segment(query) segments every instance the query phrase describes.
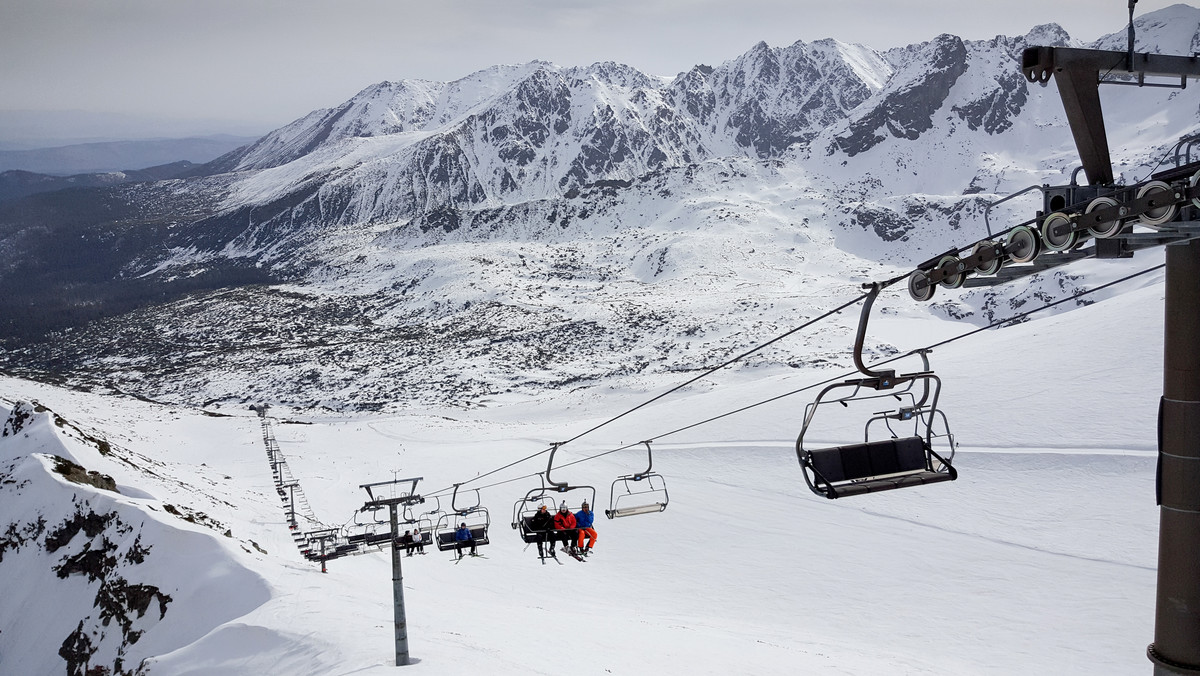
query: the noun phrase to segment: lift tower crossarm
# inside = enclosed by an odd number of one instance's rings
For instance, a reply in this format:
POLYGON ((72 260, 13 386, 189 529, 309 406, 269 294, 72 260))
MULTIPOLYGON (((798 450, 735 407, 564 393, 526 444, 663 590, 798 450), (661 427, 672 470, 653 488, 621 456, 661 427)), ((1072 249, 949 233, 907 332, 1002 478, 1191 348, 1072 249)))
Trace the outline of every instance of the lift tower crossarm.
POLYGON ((1200 58, 1192 56, 1160 55, 1156 54, 1040 46, 1025 48, 1022 57, 1022 71, 1029 82, 1046 84, 1052 75, 1055 79, 1088 182, 1094 186, 1111 186, 1114 179, 1098 88, 1101 81, 1101 73, 1120 72, 1137 74, 1137 82, 1111 81, 1112 83, 1151 86, 1186 87, 1187 78, 1200 78, 1200 58), (1145 83, 1145 76, 1160 77, 1180 77, 1179 84, 1145 83))

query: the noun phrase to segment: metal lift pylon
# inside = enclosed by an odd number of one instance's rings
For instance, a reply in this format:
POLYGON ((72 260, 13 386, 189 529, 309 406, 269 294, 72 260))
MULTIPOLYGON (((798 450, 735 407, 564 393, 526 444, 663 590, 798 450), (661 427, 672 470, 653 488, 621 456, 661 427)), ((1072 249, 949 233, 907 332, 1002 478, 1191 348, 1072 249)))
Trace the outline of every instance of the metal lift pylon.
MULTIPOLYGON (((1200 675, 1200 240, 1191 239, 1166 245, 1166 274, 1163 389, 1158 421, 1159 448, 1156 497, 1160 510, 1159 545, 1154 641, 1146 650, 1156 676, 1200 675)), ((1089 184, 1111 185, 1113 176, 1098 91, 1102 71, 1136 75, 1136 79, 1118 84, 1184 88, 1188 78, 1200 77, 1200 57, 1134 53, 1133 10, 1137 0, 1130 0, 1129 46, 1125 52, 1045 47, 1028 47, 1022 55, 1022 70, 1029 81, 1045 84, 1052 76, 1056 81, 1089 184), (1179 77, 1178 83, 1146 83, 1145 76, 1179 77)))
POLYGON ((359 485, 367 492, 369 499, 364 505, 363 509, 377 509, 385 506, 389 509, 391 536, 391 547, 394 617, 395 658, 396 666, 408 666, 410 661, 401 559, 398 540, 398 506, 424 503, 424 499, 416 493, 416 485, 424 477, 417 477, 359 485), (374 493, 374 489, 385 486, 391 487, 411 483, 408 491, 392 497, 377 497, 374 493))

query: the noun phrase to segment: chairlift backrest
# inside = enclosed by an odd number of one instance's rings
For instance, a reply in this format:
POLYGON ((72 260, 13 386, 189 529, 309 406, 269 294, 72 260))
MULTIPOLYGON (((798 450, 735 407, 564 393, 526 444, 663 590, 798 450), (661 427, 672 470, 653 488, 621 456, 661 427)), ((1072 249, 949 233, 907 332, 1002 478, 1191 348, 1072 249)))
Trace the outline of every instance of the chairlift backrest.
POLYGON ((522 523, 536 514, 543 505, 552 513, 557 511, 558 505, 553 489, 544 486, 531 490, 514 504, 512 524, 513 529, 521 528, 522 523))
POLYGON ((533 543, 545 539, 545 531, 535 531, 530 521, 542 507, 546 507, 547 511, 552 514, 557 510, 557 503, 556 496, 552 488, 544 486, 531 490, 522 498, 515 503, 511 527, 518 532, 524 542, 533 543))

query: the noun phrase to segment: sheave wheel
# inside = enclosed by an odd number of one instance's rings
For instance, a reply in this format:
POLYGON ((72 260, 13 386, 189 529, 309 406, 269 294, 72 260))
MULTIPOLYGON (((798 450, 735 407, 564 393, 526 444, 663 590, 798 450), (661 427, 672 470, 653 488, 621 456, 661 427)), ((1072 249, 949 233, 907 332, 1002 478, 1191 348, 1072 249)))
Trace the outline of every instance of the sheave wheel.
MULTIPOLYGON (((1002 263, 1002 257, 993 256, 991 260, 982 263, 977 266, 976 272, 981 275, 994 275, 1001 269, 1002 263)), ((994 251, 995 243, 991 241, 985 240, 976 244, 972 250, 972 256, 973 256, 984 250, 994 251)))
POLYGON ((965 279, 966 274, 959 258, 953 255, 947 255, 940 259, 937 267, 946 270, 941 283, 944 287, 952 289, 961 287, 965 279))
MULTIPOLYGON (((1177 211, 1177 207, 1173 202, 1168 205, 1154 208, 1142 213, 1139 217, 1140 222, 1144 225, 1155 229, 1173 219, 1177 211)), ((1163 193, 1170 193, 1172 189, 1169 184, 1162 181, 1151 181, 1138 189, 1136 195, 1138 199, 1163 193)), ((1168 194, 1160 196, 1165 200, 1169 198, 1168 194)))
MULTIPOLYGON (((1200 171, 1198 171, 1189 179, 1189 186, 1194 188, 1200 181, 1200 171)), ((1192 198, 1192 203, 1196 208, 1200 209, 1200 198, 1192 198)))
POLYGON ((1041 229, 1041 238, 1047 249, 1054 251, 1065 251, 1073 247, 1078 242, 1078 233, 1070 230, 1071 220, 1066 214, 1055 212, 1044 219, 1041 229), (1054 233, 1056 229, 1063 229, 1059 226, 1065 226, 1066 231, 1059 234, 1054 233))
MULTIPOLYGON (((1113 220, 1100 223, 1089 227, 1089 231, 1095 237, 1099 239, 1105 239, 1113 237, 1122 230, 1123 224, 1122 219, 1118 218, 1113 220)), ((1119 206, 1118 201, 1110 197, 1098 197, 1090 202, 1085 210, 1085 214, 1089 214, 1096 210, 1115 207, 1119 206)))
POLYGON ((928 275, 924 272, 920 270, 916 270, 910 274, 908 281, 908 290, 912 298, 918 301, 929 301, 933 296, 936 286, 930 283, 928 275))
POLYGON ((1028 226, 1018 226, 1009 232, 1006 248, 1013 247, 1009 256, 1014 263, 1025 263, 1032 262, 1040 253, 1041 239, 1036 231, 1028 226))

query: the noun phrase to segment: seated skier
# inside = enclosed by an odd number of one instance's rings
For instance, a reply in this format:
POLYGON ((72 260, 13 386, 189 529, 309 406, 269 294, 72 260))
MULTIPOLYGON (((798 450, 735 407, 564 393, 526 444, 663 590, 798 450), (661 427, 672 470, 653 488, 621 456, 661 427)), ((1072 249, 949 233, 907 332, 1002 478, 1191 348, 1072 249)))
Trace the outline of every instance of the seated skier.
MULTIPOLYGON (((574 554, 572 540, 575 534, 576 522, 576 518, 570 511, 565 501, 560 504, 559 512, 554 516, 553 520, 555 529, 559 532, 555 538, 561 541, 563 546, 563 550, 574 554)), ((551 546, 553 552, 553 543, 551 546)))
POLYGON ((455 532, 455 537, 456 543, 455 547, 459 560, 463 556, 462 551, 463 547, 470 545, 470 556, 477 556, 475 539, 465 522, 460 524, 460 526, 455 532))
POLYGON ((591 511, 587 502, 583 502, 580 511, 574 514, 578 530, 577 548, 583 556, 588 556, 591 552, 597 537, 597 533, 593 526, 595 514, 591 511), (584 546, 585 536, 588 540, 586 549, 584 546))
POLYGON ((548 555, 556 558, 554 544, 553 540, 550 540, 550 531, 554 530, 555 526, 553 517, 548 510, 547 506, 542 504, 537 513, 529 519, 529 526, 531 530, 537 537, 536 541, 538 553, 540 559, 545 557, 547 553, 544 549, 544 543, 549 542, 549 548, 548 555))

